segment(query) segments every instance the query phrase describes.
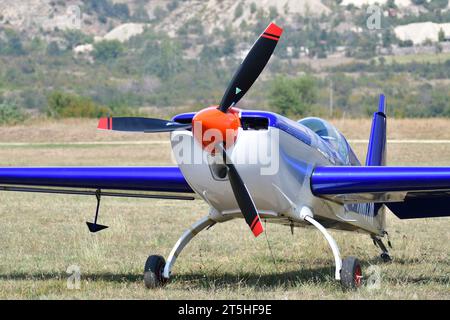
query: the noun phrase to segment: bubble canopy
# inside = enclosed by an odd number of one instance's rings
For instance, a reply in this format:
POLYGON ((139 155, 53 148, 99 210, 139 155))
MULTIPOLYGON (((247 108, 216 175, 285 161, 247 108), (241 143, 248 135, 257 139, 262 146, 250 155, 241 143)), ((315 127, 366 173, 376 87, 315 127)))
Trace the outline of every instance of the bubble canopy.
POLYGON ((347 142, 341 133, 332 125, 326 121, 322 119, 314 117, 310 117, 299 120, 298 123, 310 129, 318 135, 322 139, 330 145, 342 158, 345 162, 349 162, 349 147, 347 142))

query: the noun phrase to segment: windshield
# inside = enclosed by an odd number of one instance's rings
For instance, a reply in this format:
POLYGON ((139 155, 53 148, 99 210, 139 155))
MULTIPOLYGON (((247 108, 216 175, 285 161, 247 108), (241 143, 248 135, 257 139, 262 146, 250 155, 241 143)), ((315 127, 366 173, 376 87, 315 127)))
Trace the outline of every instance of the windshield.
POLYGON ((349 163, 349 155, 348 146, 346 141, 337 129, 326 121, 322 119, 313 117, 308 117, 297 122, 307 127, 313 131, 321 138, 329 144, 340 155, 345 162, 349 163))

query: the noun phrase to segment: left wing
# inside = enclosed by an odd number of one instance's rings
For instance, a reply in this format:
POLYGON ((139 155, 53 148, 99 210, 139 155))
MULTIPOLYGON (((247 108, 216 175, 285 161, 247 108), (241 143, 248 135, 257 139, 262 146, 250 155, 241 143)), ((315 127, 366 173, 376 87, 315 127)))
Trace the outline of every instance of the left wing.
POLYGON ((192 200, 193 196, 179 195, 175 194, 194 193, 186 181, 178 167, 30 167, 26 168, 4 167, 0 169, 0 190, 9 191, 41 192, 71 194, 84 194, 91 195, 100 190, 102 195, 111 196, 139 197, 148 198, 162 198, 192 200), (170 195, 164 195, 160 193, 167 193, 170 195))
POLYGON ((316 167, 311 177, 311 188, 314 195, 322 197, 341 203, 375 202, 384 204, 401 219, 450 216, 450 167, 389 167, 381 166, 371 167, 363 166, 359 167, 355 166, 341 166, 337 167, 316 167))

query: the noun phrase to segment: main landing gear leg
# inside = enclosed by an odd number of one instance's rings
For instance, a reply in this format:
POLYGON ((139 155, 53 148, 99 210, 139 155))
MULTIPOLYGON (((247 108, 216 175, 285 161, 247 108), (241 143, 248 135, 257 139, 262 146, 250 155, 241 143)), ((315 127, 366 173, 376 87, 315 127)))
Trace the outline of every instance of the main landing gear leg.
POLYGON ((168 281, 171 273, 171 270, 178 256, 186 245, 201 231, 217 223, 208 216, 201 219, 195 223, 187 230, 183 234, 179 239, 173 248, 166 263, 162 256, 156 255, 149 256, 145 265, 144 274, 144 282, 147 288, 154 288, 162 286, 168 281))
MULTIPOLYGON (((382 252, 380 256, 383 261, 384 262, 388 262, 392 261, 392 259, 387 249, 382 240, 379 236, 373 236, 372 238, 374 242, 374 244, 380 248, 382 252)), ((390 247, 391 247, 390 242, 389 240, 388 242, 390 247)))
POLYGON ((341 258, 338 246, 334 239, 322 225, 317 221, 313 217, 313 215, 310 209, 306 207, 303 207, 299 215, 306 221, 310 223, 314 226, 323 234, 331 248, 334 256, 335 262, 335 279, 340 281, 344 288, 351 289, 357 288, 361 286, 362 282, 362 273, 360 264, 358 259, 351 257, 345 258, 343 261, 341 258))

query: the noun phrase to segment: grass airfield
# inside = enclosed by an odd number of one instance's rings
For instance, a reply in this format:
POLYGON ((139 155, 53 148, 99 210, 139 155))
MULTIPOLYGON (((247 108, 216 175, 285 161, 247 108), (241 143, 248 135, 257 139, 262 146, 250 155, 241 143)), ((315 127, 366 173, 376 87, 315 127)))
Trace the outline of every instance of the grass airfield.
MULTIPOLYGON (((379 251, 367 235, 331 231, 340 247, 342 256, 356 256, 362 260, 367 277, 380 280, 374 285, 368 285, 355 292, 344 292, 333 277, 333 260, 331 251, 320 233, 314 229, 296 229, 293 236, 287 227, 269 224, 265 228, 275 259, 271 256, 264 234, 255 240, 242 219, 217 225, 199 234, 183 251, 173 269, 174 277, 164 289, 146 290, 142 279, 143 266, 148 254, 160 254, 166 257, 181 234, 188 226, 207 213, 207 205, 199 200, 187 202, 162 200, 102 198, 99 222, 111 227, 94 235, 88 232, 85 222, 93 219, 96 204, 95 197, 1 192, 0 197, 0 299, 310 299, 450 299, 450 218, 399 221, 393 214, 388 214, 388 227, 394 248, 390 251, 395 261, 384 265, 378 257, 379 251), (79 289, 71 288, 70 274, 66 270, 76 267, 80 272, 79 289)), ((12 127, 0 127, 0 166, 114 166, 134 165, 139 166, 172 164, 167 134, 129 134, 97 131, 94 120, 65 120, 57 122, 41 122, 12 127)), ((450 120, 440 119, 401 120, 388 119, 388 138, 398 142, 388 144, 388 165, 411 165, 450 166, 450 144, 407 142, 401 140, 450 140, 450 120)), ((370 119, 341 120, 331 121, 351 140, 357 140, 352 145, 360 159, 364 161, 366 145, 361 139, 367 139, 370 131, 370 119)))

